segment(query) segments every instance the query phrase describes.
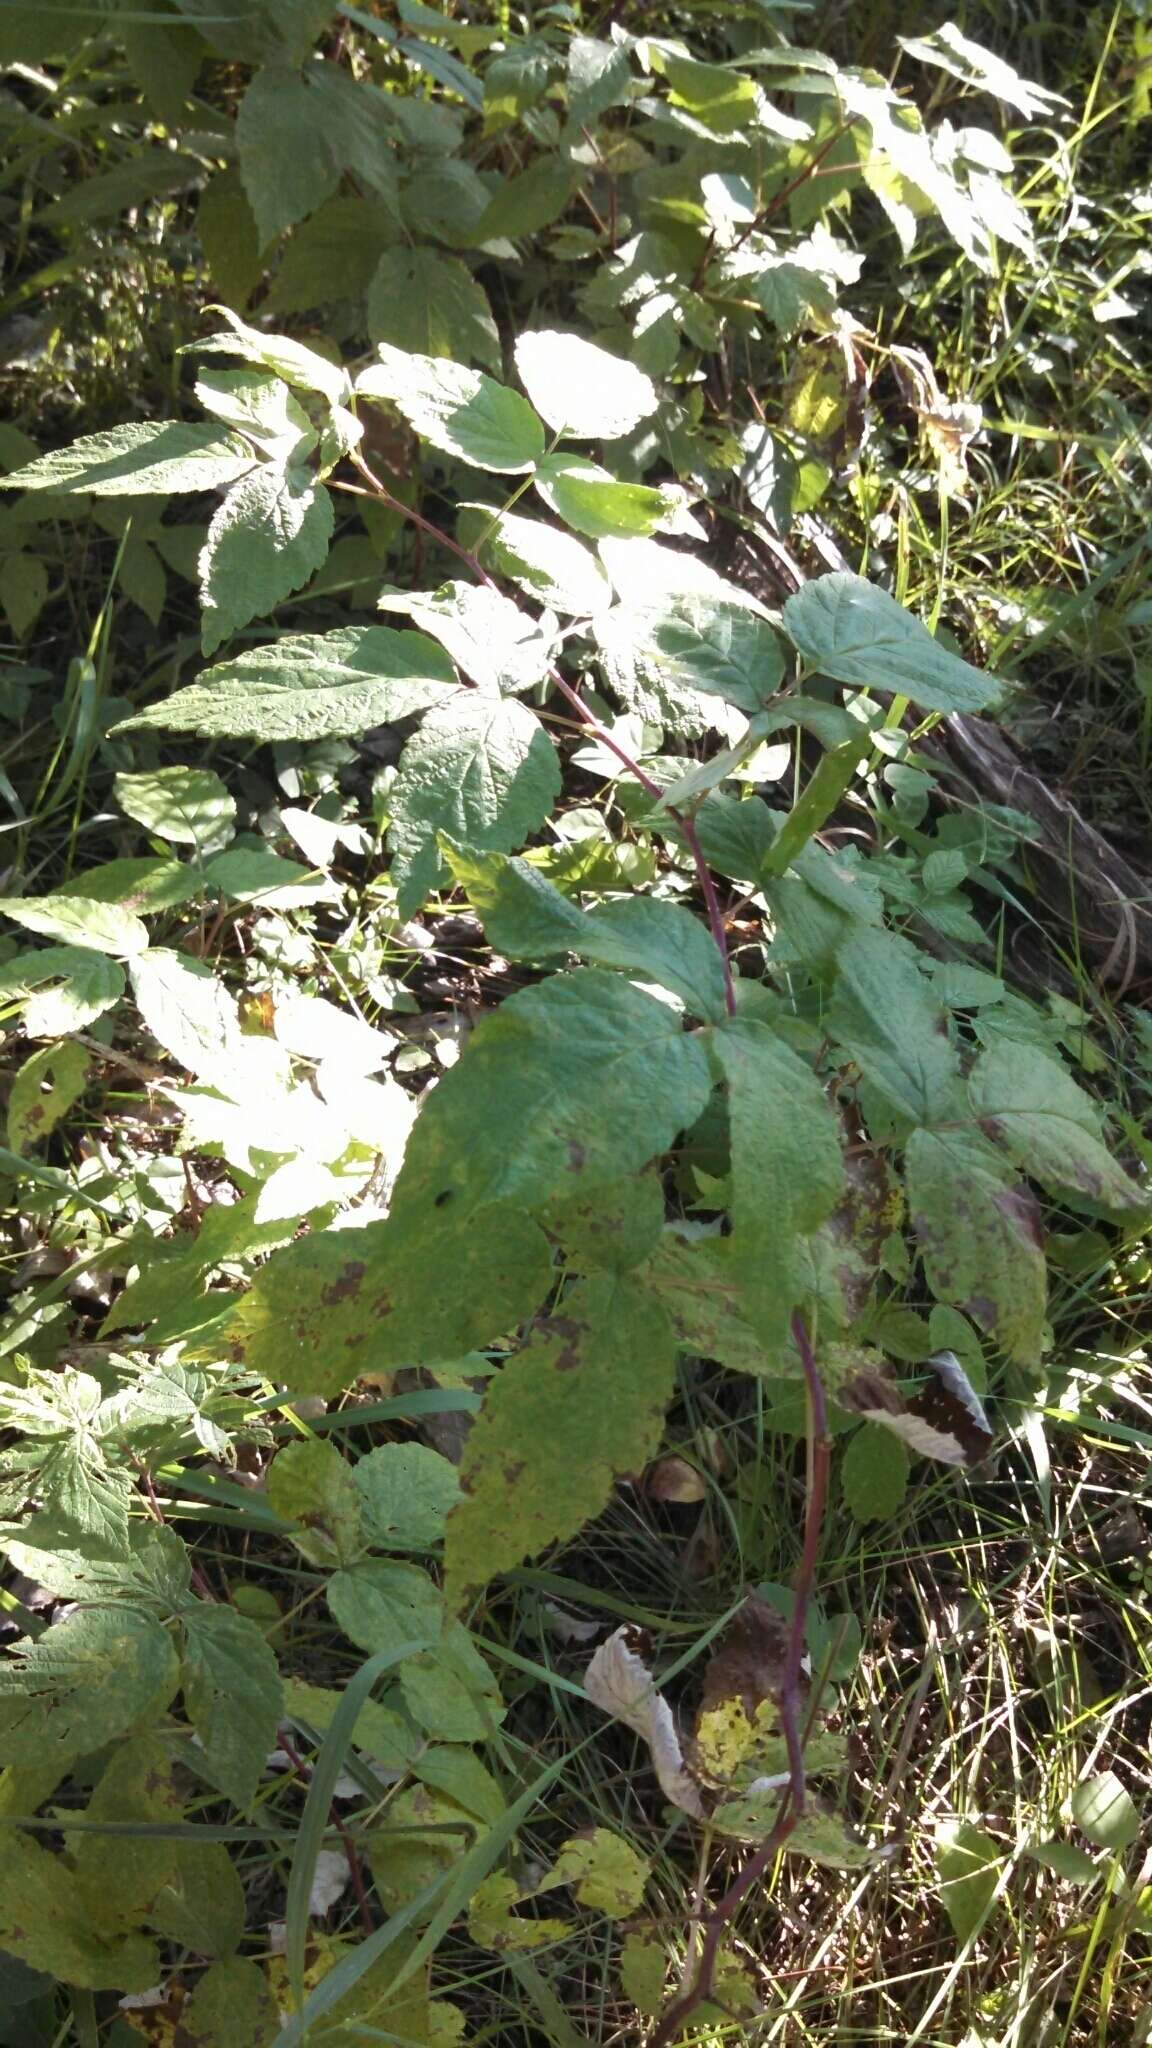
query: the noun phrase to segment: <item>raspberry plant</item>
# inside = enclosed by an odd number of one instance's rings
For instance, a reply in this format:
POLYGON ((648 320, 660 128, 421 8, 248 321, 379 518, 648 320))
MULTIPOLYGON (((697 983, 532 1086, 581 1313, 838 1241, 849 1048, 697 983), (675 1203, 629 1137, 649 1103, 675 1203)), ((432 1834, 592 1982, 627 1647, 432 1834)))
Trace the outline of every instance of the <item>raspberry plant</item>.
MULTIPOLYGON (((1002 887, 1026 819, 926 808, 916 742, 941 716, 996 712, 1001 687, 873 580, 840 570, 808 580, 777 609, 713 566, 702 516, 720 479, 740 473, 757 509, 814 502, 831 479, 812 449, 816 412, 864 401, 866 336, 838 300, 862 259, 829 225, 866 189, 908 249, 930 215, 979 269, 1031 243, 1001 146, 981 129, 928 133, 912 105, 875 78, 774 38, 711 62, 662 35, 586 36, 555 20, 466 66, 469 30, 415 8, 399 33, 354 8, 314 55, 329 7, 241 8, 231 29, 182 3, 162 46, 188 56, 207 37, 246 81, 233 129, 239 167, 214 168, 200 203, 209 261, 242 307, 256 287, 221 223, 249 207, 257 251, 293 231, 257 313, 218 307, 194 384, 204 422, 134 420, 30 461, 6 478, 27 507, 83 498, 155 540, 168 499, 215 497, 197 563, 206 667, 112 724, 118 806, 163 849, 4 903, 23 939, 0 973, 36 1047, 15 1080, 8 1138, 44 1197, 74 1201, 123 1280, 91 1359, 43 1358, 40 1339, 1 1390, 3 1539, 14 1566, 73 1607, 0 1666, 0 1753, 15 1847, 0 1876, 0 1948, 82 1992, 143 1991, 158 1979, 163 1941, 210 1960, 181 2022, 197 2042, 296 2042, 361 2019, 426 2042, 452 2040, 461 2015, 427 1993, 429 1957, 462 1909, 481 1948, 514 1953, 568 1925, 518 1912, 546 1891, 621 1921, 638 1911, 648 1869, 619 1837, 573 1838, 535 1886, 496 1868, 549 1774, 510 1803, 480 1756, 505 1712, 480 1625, 488 1587, 578 1533, 657 1452, 683 1358, 759 1378, 775 1428, 808 1437, 809 1488, 801 1569, 787 1620, 744 1612, 759 1700, 718 1656, 690 1754, 670 1753, 649 1670, 626 1644, 593 1698, 645 1735, 672 1803, 753 1852, 705 1940, 700 1973, 652 2036, 669 2041, 716 1982, 725 1917, 778 1849, 850 1866, 873 1856, 824 1797, 847 1752, 804 1688, 831 1436, 852 1430, 842 1483, 858 1518, 895 1512, 910 1473, 902 1434, 859 1392, 946 1349, 983 1388, 990 1359, 1018 1392, 1037 1382, 1045 1353, 1046 1261, 1040 1197, 1127 1226, 1147 1204, 1061 1051, 1062 1023, 962 956, 981 936, 969 889, 1002 887), (236 799, 196 742, 306 750, 388 727, 403 743, 376 785, 389 912, 402 928, 445 898, 474 915, 515 983, 417 1105, 387 1068, 388 1027, 284 987, 259 1029, 210 960, 189 951, 190 919, 324 906, 338 896, 314 821, 294 826, 305 867, 236 830, 236 799), (191 1155, 223 1161, 236 1200, 204 1209, 194 1233, 163 1239, 139 1221, 101 1235, 102 1194, 34 1156, 125 1029, 147 1032, 184 1077, 165 1085, 191 1155), (259 1621, 207 1589, 161 1502, 174 1470, 233 1460, 240 1440, 267 1454, 267 1485, 251 1523, 291 1541, 341 1635, 368 1659, 344 1694, 283 1668, 259 1621), (244 1900, 223 1840, 181 1830, 190 1793, 251 1811, 271 1751, 320 1744, 292 1869, 282 1969, 239 1956, 244 1900), (322 1430, 285 1442, 280 1421, 398 1372, 471 1380, 488 1378, 458 1467, 425 1446, 384 1443, 353 1462, 322 1430), (337 1767, 350 1746, 402 1788, 349 1855, 365 1904, 365 1941, 316 1972, 307 1913, 337 1767), (769 336, 795 348, 801 383, 785 429, 705 410, 710 374, 769 336), (344 513, 373 557, 380 622, 282 630, 278 613, 324 573, 344 513), (503 331, 479 275, 549 230, 554 262, 589 263, 587 281, 503 331), (271 324, 331 300, 330 264, 354 313, 313 346, 271 324), (54 1851, 30 1821, 73 1773, 92 1789, 54 1851), (871 851, 834 829, 846 800, 884 824, 871 851), (110 1903, 117 1825, 138 1825, 110 1903), (583 830, 570 829, 572 777, 584 776, 583 830), (490 142, 510 146, 500 174, 479 168, 490 142), (364 318, 373 346, 341 346, 364 318)), ((916 50, 983 85, 975 46, 944 30, 916 50)), ((939 397, 927 431, 964 439, 939 397)))

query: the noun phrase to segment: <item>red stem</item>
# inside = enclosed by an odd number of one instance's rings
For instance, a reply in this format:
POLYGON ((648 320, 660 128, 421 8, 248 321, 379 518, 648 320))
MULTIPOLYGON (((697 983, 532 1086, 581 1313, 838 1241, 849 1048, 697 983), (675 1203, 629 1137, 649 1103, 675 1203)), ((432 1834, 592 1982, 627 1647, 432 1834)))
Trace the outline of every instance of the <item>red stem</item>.
MULTIPOLYGON (((374 1917, 365 1886, 358 1854, 351 1832, 333 1805, 329 1811, 329 1819, 340 1837, 348 1865, 363 1930, 369 1936, 374 1930, 374 1917)), ((308 1767, 282 1726, 277 1731, 278 1743, 303 1784, 308 1782, 308 1767)))
MULTIPOLYGON (((730 1015, 736 1014, 736 997, 724 923, 715 883, 700 846, 695 824, 689 817, 669 806, 666 813, 679 827, 691 854, 707 915, 709 929, 721 958, 726 1012, 730 1015)), ((498 585, 476 556, 413 509, 399 501, 377 479, 357 451, 352 451, 350 459, 372 487, 372 492, 453 553, 486 586, 498 590, 498 585)), ((657 802, 663 794, 660 786, 614 738, 587 707, 577 691, 551 664, 548 669, 549 679, 575 711, 583 723, 657 802)))
POLYGON ((801 1359, 808 1399, 808 1481, 803 1543, 778 1704, 789 1764, 789 1779, 773 1829, 708 1916, 698 1964, 691 1986, 667 2007, 648 2043, 648 2048, 669 2048, 694 2010, 711 1995, 720 1945, 742 1901, 763 1876, 805 1811, 804 1737, 801 1731, 801 1678, 808 1614, 814 1583, 826 1502, 830 1450, 825 1393, 803 1316, 797 1311, 792 1318, 792 1335, 801 1359))

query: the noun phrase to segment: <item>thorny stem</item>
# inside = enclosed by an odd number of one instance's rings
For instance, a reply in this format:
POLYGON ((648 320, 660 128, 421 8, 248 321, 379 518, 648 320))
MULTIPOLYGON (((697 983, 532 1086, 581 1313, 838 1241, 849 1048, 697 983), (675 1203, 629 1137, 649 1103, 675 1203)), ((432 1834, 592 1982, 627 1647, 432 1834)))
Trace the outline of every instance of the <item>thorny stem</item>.
POLYGON ((794 1590, 794 1602, 778 1704, 789 1764, 789 1780, 771 1833, 752 1856, 707 1919, 698 1964, 690 1987, 667 2007, 649 2041, 648 2048, 669 2048, 695 2009, 711 1995, 720 1945, 743 1899, 761 1879, 804 1813, 806 1800, 801 1709, 801 1676, 808 1612, 813 1589, 826 1503, 829 1463, 826 1398, 804 1317, 798 1312, 792 1316, 791 1330, 802 1364, 808 1404, 808 1481, 802 1553, 794 1590))
MULTIPOLYGON (((726 1012, 732 1016, 736 1010, 736 995, 723 916, 711 870, 705 860, 693 819, 668 805, 666 814, 678 825, 692 857, 712 937, 720 955, 726 1012)), ((355 449, 349 457, 375 495, 461 559, 481 583, 494 590, 499 587, 477 556, 427 520, 423 515, 394 497, 375 475, 355 449)), ((577 714, 584 726, 614 755, 650 796, 659 802, 664 792, 635 758, 617 742, 584 703, 577 690, 550 664, 548 678, 577 714)), ((337 486, 359 495, 357 487, 345 484, 337 486)))

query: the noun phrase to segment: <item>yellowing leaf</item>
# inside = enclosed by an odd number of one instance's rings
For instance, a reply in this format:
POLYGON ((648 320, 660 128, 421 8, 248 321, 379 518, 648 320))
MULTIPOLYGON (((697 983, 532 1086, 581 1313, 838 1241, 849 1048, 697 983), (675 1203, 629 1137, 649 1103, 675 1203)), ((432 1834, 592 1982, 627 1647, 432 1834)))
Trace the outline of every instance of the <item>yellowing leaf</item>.
POLYGON ((553 1317, 538 1320, 532 1339, 492 1381, 465 1448, 461 1471, 463 1498, 449 1519, 446 1544, 446 1585, 454 1604, 499 1572, 538 1554, 551 1542, 572 1535, 607 1503, 617 1475, 641 1471, 658 1445, 674 1379, 674 1346, 670 1327, 657 1300, 631 1277, 605 1274, 591 1279, 565 1297, 553 1317))

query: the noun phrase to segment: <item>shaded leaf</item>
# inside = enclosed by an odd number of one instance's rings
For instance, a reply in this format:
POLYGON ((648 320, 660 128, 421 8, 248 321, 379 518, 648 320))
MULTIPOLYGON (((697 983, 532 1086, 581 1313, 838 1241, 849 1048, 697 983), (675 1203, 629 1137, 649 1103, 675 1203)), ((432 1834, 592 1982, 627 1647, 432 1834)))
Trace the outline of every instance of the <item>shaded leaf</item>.
POLYGON ((367 321, 372 340, 428 357, 449 357, 462 363, 477 362, 498 373, 502 363, 496 326, 485 291, 459 258, 425 247, 395 247, 382 253, 367 289, 367 321))
POLYGON ((987 1143, 957 1130, 939 1134, 921 1130, 913 1132, 906 1149, 906 1179, 910 1217, 934 1294, 965 1312, 1012 1358, 1033 1366, 1039 1361, 1046 1307, 1046 1276, 1042 1232, 1035 1202, 987 1143))
POLYGON ((429 1550, 443 1537, 446 1518, 459 1499, 460 1486, 455 1467, 446 1457, 420 1444, 383 1444, 358 1461, 354 1469, 354 1481, 362 1503, 364 1533, 369 1543, 382 1549, 429 1550))
POLYGON ((185 1710, 202 1743, 209 1774, 238 1806, 246 1807, 254 1797, 282 1708, 282 1689, 275 1657, 259 1625, 230 1606, 198 1603, 184 1611, 185 1644, 182 1677, 185 1710))
POLYGON ((797 1240, 814 1229, 836 1208, 844 1179, 838 1122, 812 1069, 767 1026, 755 1020, 730 1019, 717 1029, 712 1043, 727 1080, 732 1153, 734 1266, 743 1291, 745 1311, 770 1354, 777 1354, 787 1343, 789 1316, 808 1292, 809 1274, 797 1240))
POLYGON ((165 1707, 177 1689, 178 1665, 170 1635, 156 1619, 133 1608, 122 1605, 75 1610, 0 1666, 0 1762, 66 1764, 78 1755, 90 1753, 165 1707))
POLYGON ((908 1452, 898 1437, 873 1422, 865 1422, 862 1428, 855 1432, 848 1443, 841 1468, 841 1486, 846 1505, 857 1521, 863 1524, 891 1518, 901 1506, 907 1489, 909 1467, 908 1452))
POLYGON ((980 1055, 968 1080, 972 1099, 985 1133, 1003 1147, 1019 1167, 1053 1193, 1067 1195, 1108 1212, 1131 1213, 1149 1208, 1152 1197, 1126 1174, 1103 1143, 1100 1110, 1059 1062, 1023 1044, 1000 1038, 980 1055))

